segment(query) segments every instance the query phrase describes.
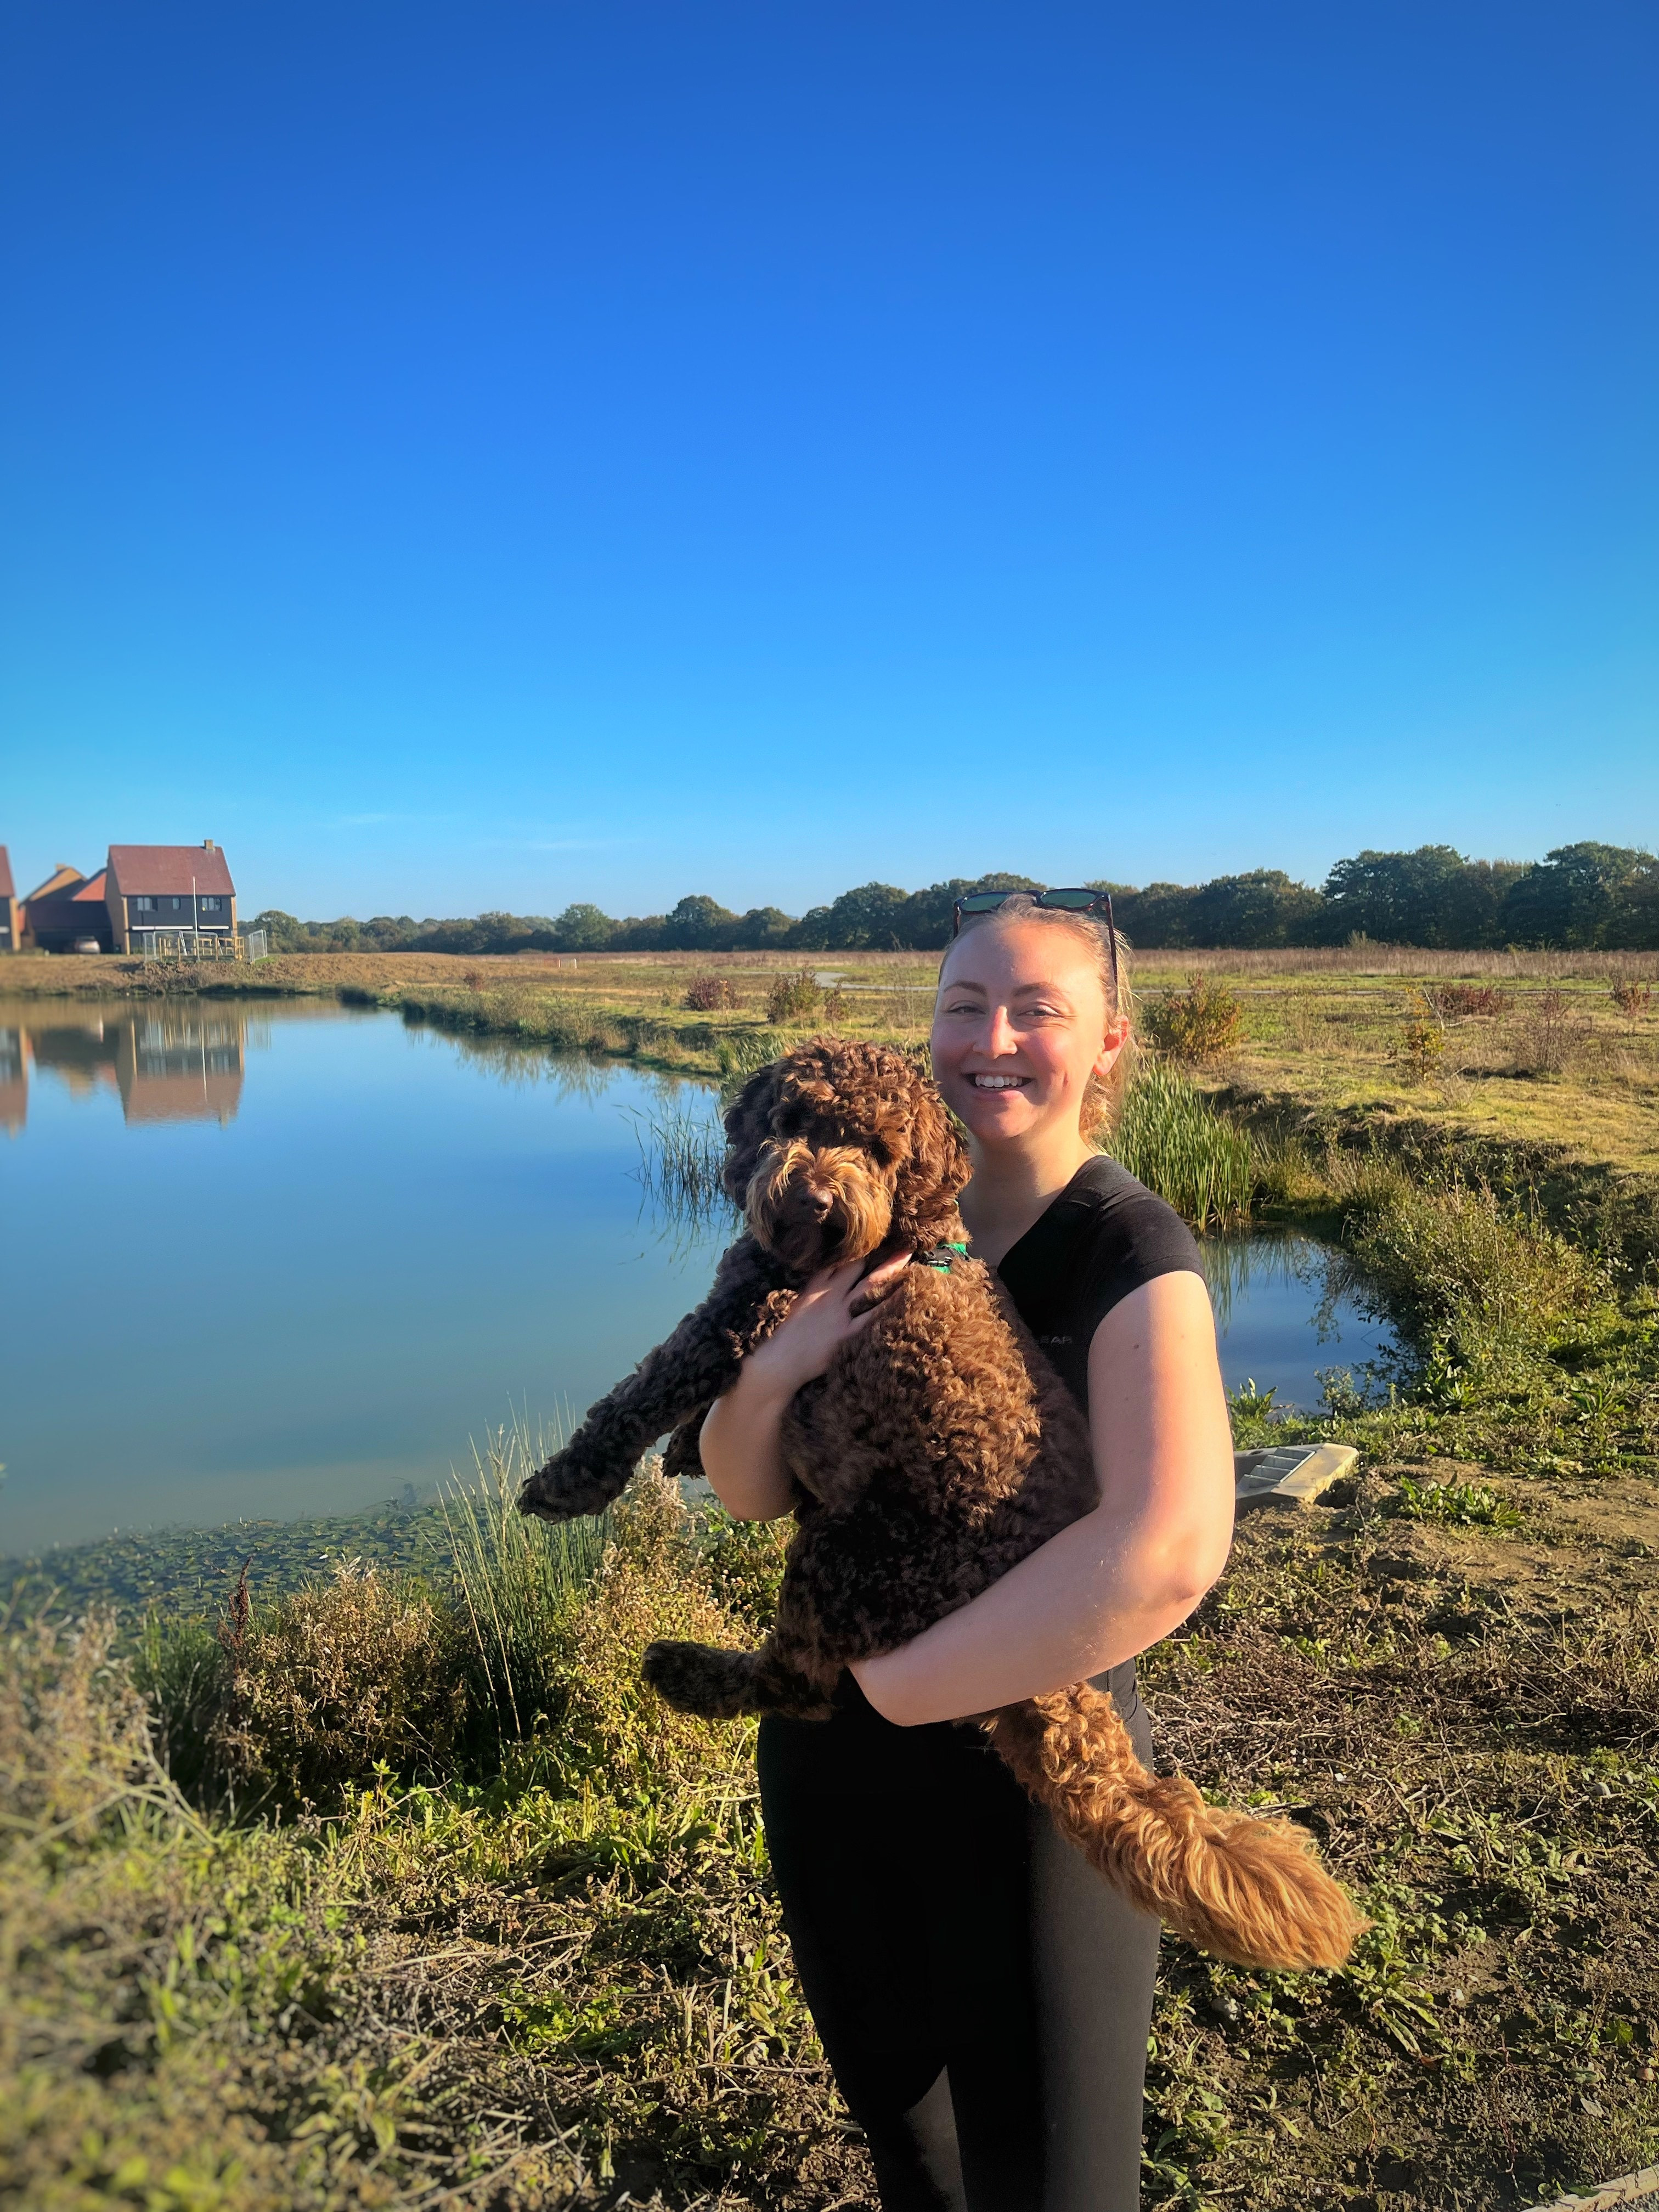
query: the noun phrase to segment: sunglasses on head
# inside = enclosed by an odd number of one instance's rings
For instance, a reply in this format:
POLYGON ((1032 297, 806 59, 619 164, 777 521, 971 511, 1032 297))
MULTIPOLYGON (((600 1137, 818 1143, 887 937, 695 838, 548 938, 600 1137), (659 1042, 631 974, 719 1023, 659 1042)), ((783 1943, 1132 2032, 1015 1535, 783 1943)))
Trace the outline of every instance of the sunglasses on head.
POLYGON ((1107 931, 1115 1010, 1119 998, 1118 954, 1110 895, 1081 887, 1053 889, 1042 891, 986 891, 966 894, 954 901, 952 939, 960 933, 964 919, 993 912, 1012 900, 1024 900, 1035 907, 1094 915, 1103 919, 1107 931))

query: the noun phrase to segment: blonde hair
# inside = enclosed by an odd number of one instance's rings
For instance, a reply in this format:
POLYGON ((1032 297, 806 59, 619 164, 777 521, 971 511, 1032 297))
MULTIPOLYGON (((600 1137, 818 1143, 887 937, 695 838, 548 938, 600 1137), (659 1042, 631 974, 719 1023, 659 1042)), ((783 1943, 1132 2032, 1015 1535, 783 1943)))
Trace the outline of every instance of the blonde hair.
MULTIPOLYGON (((1087 949, 1098 977, 1108 1013, 1128 1018, 1131 1030, 1107 1076, 1091 1073, 1079 1109, 1079 1130, 1084 1136, 1103 1147, 1119 1120, 1139 1054, 1134 1030, 1133 988, 1127 957, 1130 949, 1121 932, 1115 933, 1117 955, 1115 988, 1112 953, 1103 916, 1097 919, 1084 912, 1039 906, 1012 900, 984 915, 963 916, 962 933, 1037 924, 1066 933, 1087 949)), ((944 972, 958 938, 948 944, 941 960, 939 981, 942 984, 944 972)))

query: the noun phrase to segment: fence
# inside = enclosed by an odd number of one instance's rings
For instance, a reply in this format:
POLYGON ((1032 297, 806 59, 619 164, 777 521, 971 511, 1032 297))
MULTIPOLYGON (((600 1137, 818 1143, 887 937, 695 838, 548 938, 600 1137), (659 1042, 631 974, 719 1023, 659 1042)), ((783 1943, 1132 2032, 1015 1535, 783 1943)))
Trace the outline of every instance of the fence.
POLYGON ((240 933, 225 930, 204 930, 188 926, 136 930, 131 933, 132 950, 148 961, 192 960, 251 962, 266 957, 269 951, 267 933, 262 929, 240 933))

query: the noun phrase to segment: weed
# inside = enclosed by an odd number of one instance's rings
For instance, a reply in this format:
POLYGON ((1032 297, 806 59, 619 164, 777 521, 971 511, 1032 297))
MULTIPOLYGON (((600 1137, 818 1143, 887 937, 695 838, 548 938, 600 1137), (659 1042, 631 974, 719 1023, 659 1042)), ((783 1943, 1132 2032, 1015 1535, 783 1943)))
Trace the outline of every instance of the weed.
POLYGON ((1515 1528, 1522 1524, 1521 1513, 1487 1486, 1467 1480, 1420 1485, 1410 1478, 1401 1479, 1397 1511, 1404 1517, 1444 1526, 1515 1528))
POLYGON ((1188 975, 1185 990, 1171 990, 1143 1004, 1142 1026, 1156 1048, 1178 1061, 1203 1062, 1224 1057, 1237 1049, 1243 1036, 1243 1008, 1237 994, 1224 984, 1208 980, 1200 972, 1188 975))
POLYGON ((1614 983, 1611 988, 1610 995, 1613 1004, 1622 1017, 1633 1026, 1643 1014, 1650 1009, 1654 1003, 1655 996, 1653 987, 1626 979, 1614 983))
POLYGON ((1473 1018, 1495 1018, 1506 1012, 1510 994, 1498 985, 1458 982, 1424 984, 1419 994, 1433 1017, 1443 1023, 1473 1018))

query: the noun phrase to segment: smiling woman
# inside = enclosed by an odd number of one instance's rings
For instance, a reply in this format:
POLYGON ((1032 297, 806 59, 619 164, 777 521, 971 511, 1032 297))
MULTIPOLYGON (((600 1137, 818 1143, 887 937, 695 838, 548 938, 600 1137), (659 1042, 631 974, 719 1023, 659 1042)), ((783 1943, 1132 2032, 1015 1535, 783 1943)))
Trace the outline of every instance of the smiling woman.
MULTIPOLYGON (((1043 1812, 1032 1809, 978 1733, 951 1723, 1087 1677, 1110 1692, 1145 1759, 1151 1738, 1135 1688, 1133 1656, 1184 1619, 1222 1568, 1231 1539, 1233 1462, 1210 1310, 1195 1245, 1180 1219, 1091 1141, 1111 1120, 1133 1048, 1127 1002, 1106 926, 1087 916, 1012 899, 965 923, 945 957, 931 1038, 936 1080, 967 1132, 974 1173, 959 1201, 975 1255, 989 1262, 1086 1415, 1100 1504, 975 1598, 900 1649, 852 1668, 828 1722, 763 1720, 758 1752, 769 1843, 799 1972, 839 2084, 868 2136, 887 2212, 950 2206, 978 2212, 1128 2212, 1139 2201, 1141 2093, 1158 1926, 1104 1887, 1043 1812)), ((782 1409, 865 1322, 872 1281, 851 1265, 817 1276, 708 1416, 701 1437, 703 1469, 732 1511, 766 1517, 792 1503, 779 1452, 782 1409)))

